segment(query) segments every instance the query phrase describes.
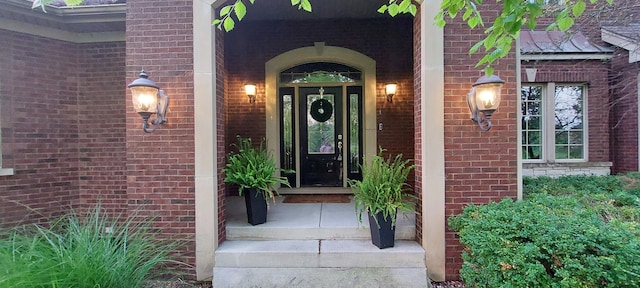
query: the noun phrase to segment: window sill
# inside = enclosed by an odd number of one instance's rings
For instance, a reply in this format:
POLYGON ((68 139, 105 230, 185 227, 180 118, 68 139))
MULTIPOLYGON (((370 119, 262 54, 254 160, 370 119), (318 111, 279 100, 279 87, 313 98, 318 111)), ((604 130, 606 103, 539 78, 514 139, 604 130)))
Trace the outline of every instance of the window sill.
POLYGON ((559 163, 523 163, 522 168, 523 176, 530 177, 536 177, 543 176, 556 177, 568 175, 609 175, 612 162, 563 162, 559 163))
POLYGON ((14 175, 14 169, 12 168, 0 168, 0 176, 10 176, 14 175))

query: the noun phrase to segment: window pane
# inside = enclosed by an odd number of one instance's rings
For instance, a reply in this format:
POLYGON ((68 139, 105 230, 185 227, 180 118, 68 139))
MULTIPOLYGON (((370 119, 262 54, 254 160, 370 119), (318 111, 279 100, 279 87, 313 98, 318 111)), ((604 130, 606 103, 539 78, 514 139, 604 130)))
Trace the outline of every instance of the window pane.
POLYGON ((554 109, 555 133, 556 137, 555 141, 556 147, 556 159, 582 159, 584 156, 584 138, 583 123, 584 119, 583 115, 584 107, 584 86, 580 85, 556 85, 554 101, 555 104, 554 109))
POLYGON ((292 170, 296 168, 292 166, 294 165, 293 141, 293 95, 282 95, 283 106, 282 111, 283 115, 282 117, 283 125, 283 139, 282 139, 284 148, 283 163, 281 163, 283 169, 288 169, 292 170))
POLYGON ((542 146, 540 145, 542 142, 542 119, 543 115, 542 96, 542 86, 538 85, 523 85, 521 88, 521 95, 522 99, 521 107, 522 117, 521 122, 523 135, 522 142, 523 159, 542 159, 542 146))
POLYGON ((335 142, 335 135, 334 131, 335 115, 333 108, 335 104, 333 94, 326 94, 322 95, 308 95, 307 102, 307 120, 308 154, 331 154, 335 153, 335 147, 333 146, 335 142), (325 115, 331 115, 326 121, 319 121, 313 118, 314 113, 319 113, 325 115), (313 104, 316 100, 319 105, 316 111, 313 104))
POLYGON ((359 173, 360 166, 359 165, 360 161, 359 157, 360 153, 359 141, 360 137, 359 108, 359 94, 351 94, 349 98, 350 103, 349 108, 349 137, 350 165, 349 164, 350 173, 359 173))

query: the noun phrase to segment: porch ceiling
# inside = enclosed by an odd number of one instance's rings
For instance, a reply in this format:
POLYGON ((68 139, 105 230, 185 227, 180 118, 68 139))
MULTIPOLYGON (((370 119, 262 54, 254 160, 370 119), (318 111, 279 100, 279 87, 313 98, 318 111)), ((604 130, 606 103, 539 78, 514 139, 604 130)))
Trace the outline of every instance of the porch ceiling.
MULTIPOLYGON (((89 5, 78 7, 49 7, 46 14, 40 9, 31 9, 31 0, 2 0, 3 3, 0 7, 0 18, 9 19, 20 22, 60 29, 77 33, 125 31, 125 21, 126 5, 124 0, 92 0, 89 5), (111 4, 104 4, 105 1, 111 4)), ((377 9, 382 5, 389 2, 385 0, 311 0, 313 12, 309 13, 292 6, 289 0, 257 0, 253 5, 246 1, 248 7, 246 16, 244 21, 310 20, 319 19, 362 19, 391 17, 385 14, 378 13, 377 9)), ((398 17, 409 17, 403 15, 398 17)))

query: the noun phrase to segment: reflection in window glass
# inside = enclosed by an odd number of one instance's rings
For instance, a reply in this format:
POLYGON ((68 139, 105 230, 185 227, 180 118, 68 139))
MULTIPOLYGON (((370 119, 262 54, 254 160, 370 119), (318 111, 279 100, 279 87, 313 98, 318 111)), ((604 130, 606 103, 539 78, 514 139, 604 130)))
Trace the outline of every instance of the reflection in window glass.
POLYGON ((583 86, 579 85, 556 85, 554 101, 555 105, 554 113, 555 125, 555 159, 580 159, 584 158, 583 153, 584 142, 583 117, 583 86))
POLYGON ((349 98, 350 103, 349 105, 350 109, 349 114, 349 138, 350 166, 350 173, 359 173, 360 168, 359 163, 359 153, 360 155, 359 146, 360 131, 359 114, 359 99, 358 94, 351 94, 349 98))
POLYGON ((283 95, 282 101, 283 101, 283 113, 282 117, 283 123, 283 135, 284 155, 283 159, 282 168, 291 170, 295 169, 294 165, 293 140, 293 99, 292 95, 283 95))
POLYGON ((542 147, 543 139, 542 125, 543 109, 542 93, 543 87, 538 85, 534 86, 527 86, 523 85, 521 88, 521 95, 522 99, 521 103, 522 117, 521 121, 522 129, 522 159, 542 159, 543 151, 542 147))
POLYGON ((333 109, 335 105, 334 95, 332 94, 315 95, 311 94, 307 96, 307 124, 308 154, 335 154, 335 149, 334 144, 336 143, 335 138, 335 112, 333 109), (322 99, 327 100, 331 105, 324 105, 319 107, 317 111, 322 114, 331 113, 331 117, 325 121, 319 122, 312 115, 312 105, 315 101, 322 99))

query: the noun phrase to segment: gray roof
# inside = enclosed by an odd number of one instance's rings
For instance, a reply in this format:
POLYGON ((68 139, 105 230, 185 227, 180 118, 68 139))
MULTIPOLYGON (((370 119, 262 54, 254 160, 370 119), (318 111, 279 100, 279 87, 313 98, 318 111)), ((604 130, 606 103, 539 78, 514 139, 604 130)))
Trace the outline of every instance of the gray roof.
POLYGON ((640 23, 631 23, 626 25, 619 25, 603 26, 602 29, 607 31, 632 40, 636 42, 640 42, 640 23))
POLYGON ((571 33, 567 33, 559 31, 529 31, 528 30, 520 32, 520 48, 522 54, 556 54, 597 53, 612 53, 613 49, 592 43, 589 39, 579 32, 571 33))
MULTIPOLYGON (((102 5, 119 4, 126 3, 126 0, 84 0, 84 2, 80 5, 85 6, 102 5)), ((49 5, 57 7, 62 7, 66 6, 66 4, 64 0, 55 0, 49 5)), ((35 1, 33 0, 25 0, 33 3, 35 1)))

